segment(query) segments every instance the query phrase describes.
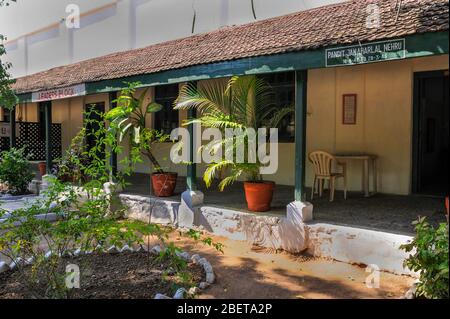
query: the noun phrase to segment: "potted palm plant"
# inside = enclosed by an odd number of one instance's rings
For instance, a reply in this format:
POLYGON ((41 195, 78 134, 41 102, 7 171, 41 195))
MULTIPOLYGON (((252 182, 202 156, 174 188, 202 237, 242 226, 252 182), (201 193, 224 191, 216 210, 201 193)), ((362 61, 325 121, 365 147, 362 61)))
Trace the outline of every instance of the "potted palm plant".
POLYGON ((129 139, 133 162, 139 161, 140 155, 145 155, 153 166, 153 172, 151 177, 153 193, 159 197, 167 197, 173 195, 176 186, 177 178, 177 173, 165 172, 153 153, 153 145, 157 143, 162 143, 170 141, 170 136, 159 131, 146 127, 146 121, 147 115, 158 112, 162 109, 161 105, 154 102, 146 102, 145 98, 149 88, 143 90, 139 97, 135 97, 136 90, 140 83, 129 83, 129 86, 121 92, 120 96, 116 99, 117 106, 108 112, 104 118, 110 122, 109 129, 118 136, 120 144, 127 136, 129 139))
MULTIPOLYGON (((291 112, 292 108, 288 107, 279 109, 275 107, 273 92, 268 84, 263 80, 254 76, 245 76, 241 77, 233 77, 228 82, 218 81, 210 81, 198 87, 192 84, 185 85, 181 90, 178 98, 175 103, 175 109, 186 109, 195 108, 201 115, 196 119, 190 119, 185 124, 199 123, 202 127, 213 128, 218 128, 223 131, 228 128, 241 129, 245 138, 239 139, 233 139, 231 148, 225 146, 225 152, 234 152, 239 149, 248 150, 248 144, 251 138, 259 138, 249 134, 248 128, 252 128, 259 135, 258 128, 271 127, 277 127, 282 118, 291 112)), ((202 177, 209 188, 218 176, 220 180, 219 190, 223 191, 226 187, 241 178, 245 178, 244 187, 247 204, 249 211, 263 212, 270 210, 270 205, 272 200, 275 183, 270 181, 265 181, 260 173, 260 169, 264 164, 257 159, 249 162, 249 155, 245 154, 243 162, 239 163, 235 161, 226 160, 229 156, 209 164, 202 177)), ((203 146, 208 152, 213 153, 230 143, 230 139, 222 133, 222 139, 203 146)))

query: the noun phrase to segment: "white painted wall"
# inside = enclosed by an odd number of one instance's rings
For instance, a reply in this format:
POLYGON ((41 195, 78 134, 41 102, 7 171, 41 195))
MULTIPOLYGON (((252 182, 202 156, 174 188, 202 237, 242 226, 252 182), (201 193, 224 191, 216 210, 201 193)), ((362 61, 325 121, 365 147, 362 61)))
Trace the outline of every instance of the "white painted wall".
MULTIPOLYGON (((254 21, 250 0, 19 0, 16 4, 0 9, 0 32, 8 37, 7 47, 7 60, 13 63, 12 75, 17 77, 38 72, 53 67, 80 61, 114 52, 123 51, 192 35, 194 8, 196 13, 195 34, 213 30, 225 25, 243 24, 254 21), (84 15, 81 20, 81 28, 68 30, 63 19, 67 16, 65 9, 68 4, 77 4, 84 15)), ((258 20, 290 13, 337 2, 341 2, 345 0, 254 0, 256 13, 258 20)))

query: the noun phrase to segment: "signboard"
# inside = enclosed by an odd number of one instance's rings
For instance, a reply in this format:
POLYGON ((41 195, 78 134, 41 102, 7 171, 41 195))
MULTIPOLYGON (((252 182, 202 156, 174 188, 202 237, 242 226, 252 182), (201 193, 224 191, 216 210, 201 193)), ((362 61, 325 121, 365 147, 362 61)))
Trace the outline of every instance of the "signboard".
POLYGON ((332 67, 348 65, 364 64, 382 61, 402 59, 406 58, 405 39, 399 39, 395 40, 391 40, 344 47, 327 49, 325 53, 326 65, 328 67, 332 67))
MULTIPOLYGON (((10 123, 0 122, 0 137, 10 137, 11 135, 10 123)), ((19 125, 16 125, 16 137, 20 137, 20 132, 19 125)))
POLYGON ((10 125, 9 123, 0 123, 0 137, 10 137, 11 134, 10 125))
POLYGON ((32 93, 32 102, 41 102, 60 99, 69 98, 71 97, 82 96, 86 94, 86 89, 85 84, 80 84, 78 85, 72 86, 64 88, 50 90, 37 92, 32 93))

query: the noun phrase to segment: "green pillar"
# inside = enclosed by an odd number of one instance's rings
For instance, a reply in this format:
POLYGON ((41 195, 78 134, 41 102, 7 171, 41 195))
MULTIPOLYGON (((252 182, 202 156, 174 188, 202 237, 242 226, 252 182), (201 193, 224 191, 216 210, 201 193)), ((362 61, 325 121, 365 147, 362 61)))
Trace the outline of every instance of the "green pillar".
POLYGON ((301 71, 296 71, 295 82, 295 201, 302 201, 304 196, 305 176, 306 131, 307 115, 307 73, 306 69, 301 71))
MULTIPOLYGON (((115 151, 111 150, 110 157, 111 177, 113 177, 117 175, 118 163, 117 157, 117 153, 115 151)), ((110 92, 109 95, 109 108, 110 110, 116 107, 116 103, 112 102, 117 99, 117 92, 110 92)))
POLYGON ((52 169, 53 164, 52 153, 51 128, 52 130, 52 102, 50 101, 48 102, 44 102, 45 118, 45 133, 46 155, 46 166, 47 174, 50 174, 52 169))
POLYGON ((10 148, 15 148, 16 146, 16 109, 14 106, 10 111, 10 148))
MULTIPOLYGON (((190 157, 189 159, 190 163, 187 168, 187 186, 189 190, 193 191, 197 190, 197 166, 194 162, 195 152, 197 152, 195 142, 195 136, 194 125, 192 124, 188 126, 190 145, 190 157)), ((187 115, 188 119, 192 119, 196 118, 196 109, 189 109, 187 115)), ((194 86, 198 82, 193 82, 194 86)))

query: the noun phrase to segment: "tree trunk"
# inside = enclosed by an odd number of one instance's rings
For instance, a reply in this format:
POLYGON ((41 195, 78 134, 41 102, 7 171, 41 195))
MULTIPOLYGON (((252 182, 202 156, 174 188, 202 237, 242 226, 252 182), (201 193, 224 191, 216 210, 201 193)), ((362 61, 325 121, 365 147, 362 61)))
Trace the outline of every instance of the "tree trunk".
POLYGON ((146 150, 144 154, 146 155, 152 164, 156 173, 164 173, 164 171, 161 167, 158 161, 157 160, 149 150, 146 150))

